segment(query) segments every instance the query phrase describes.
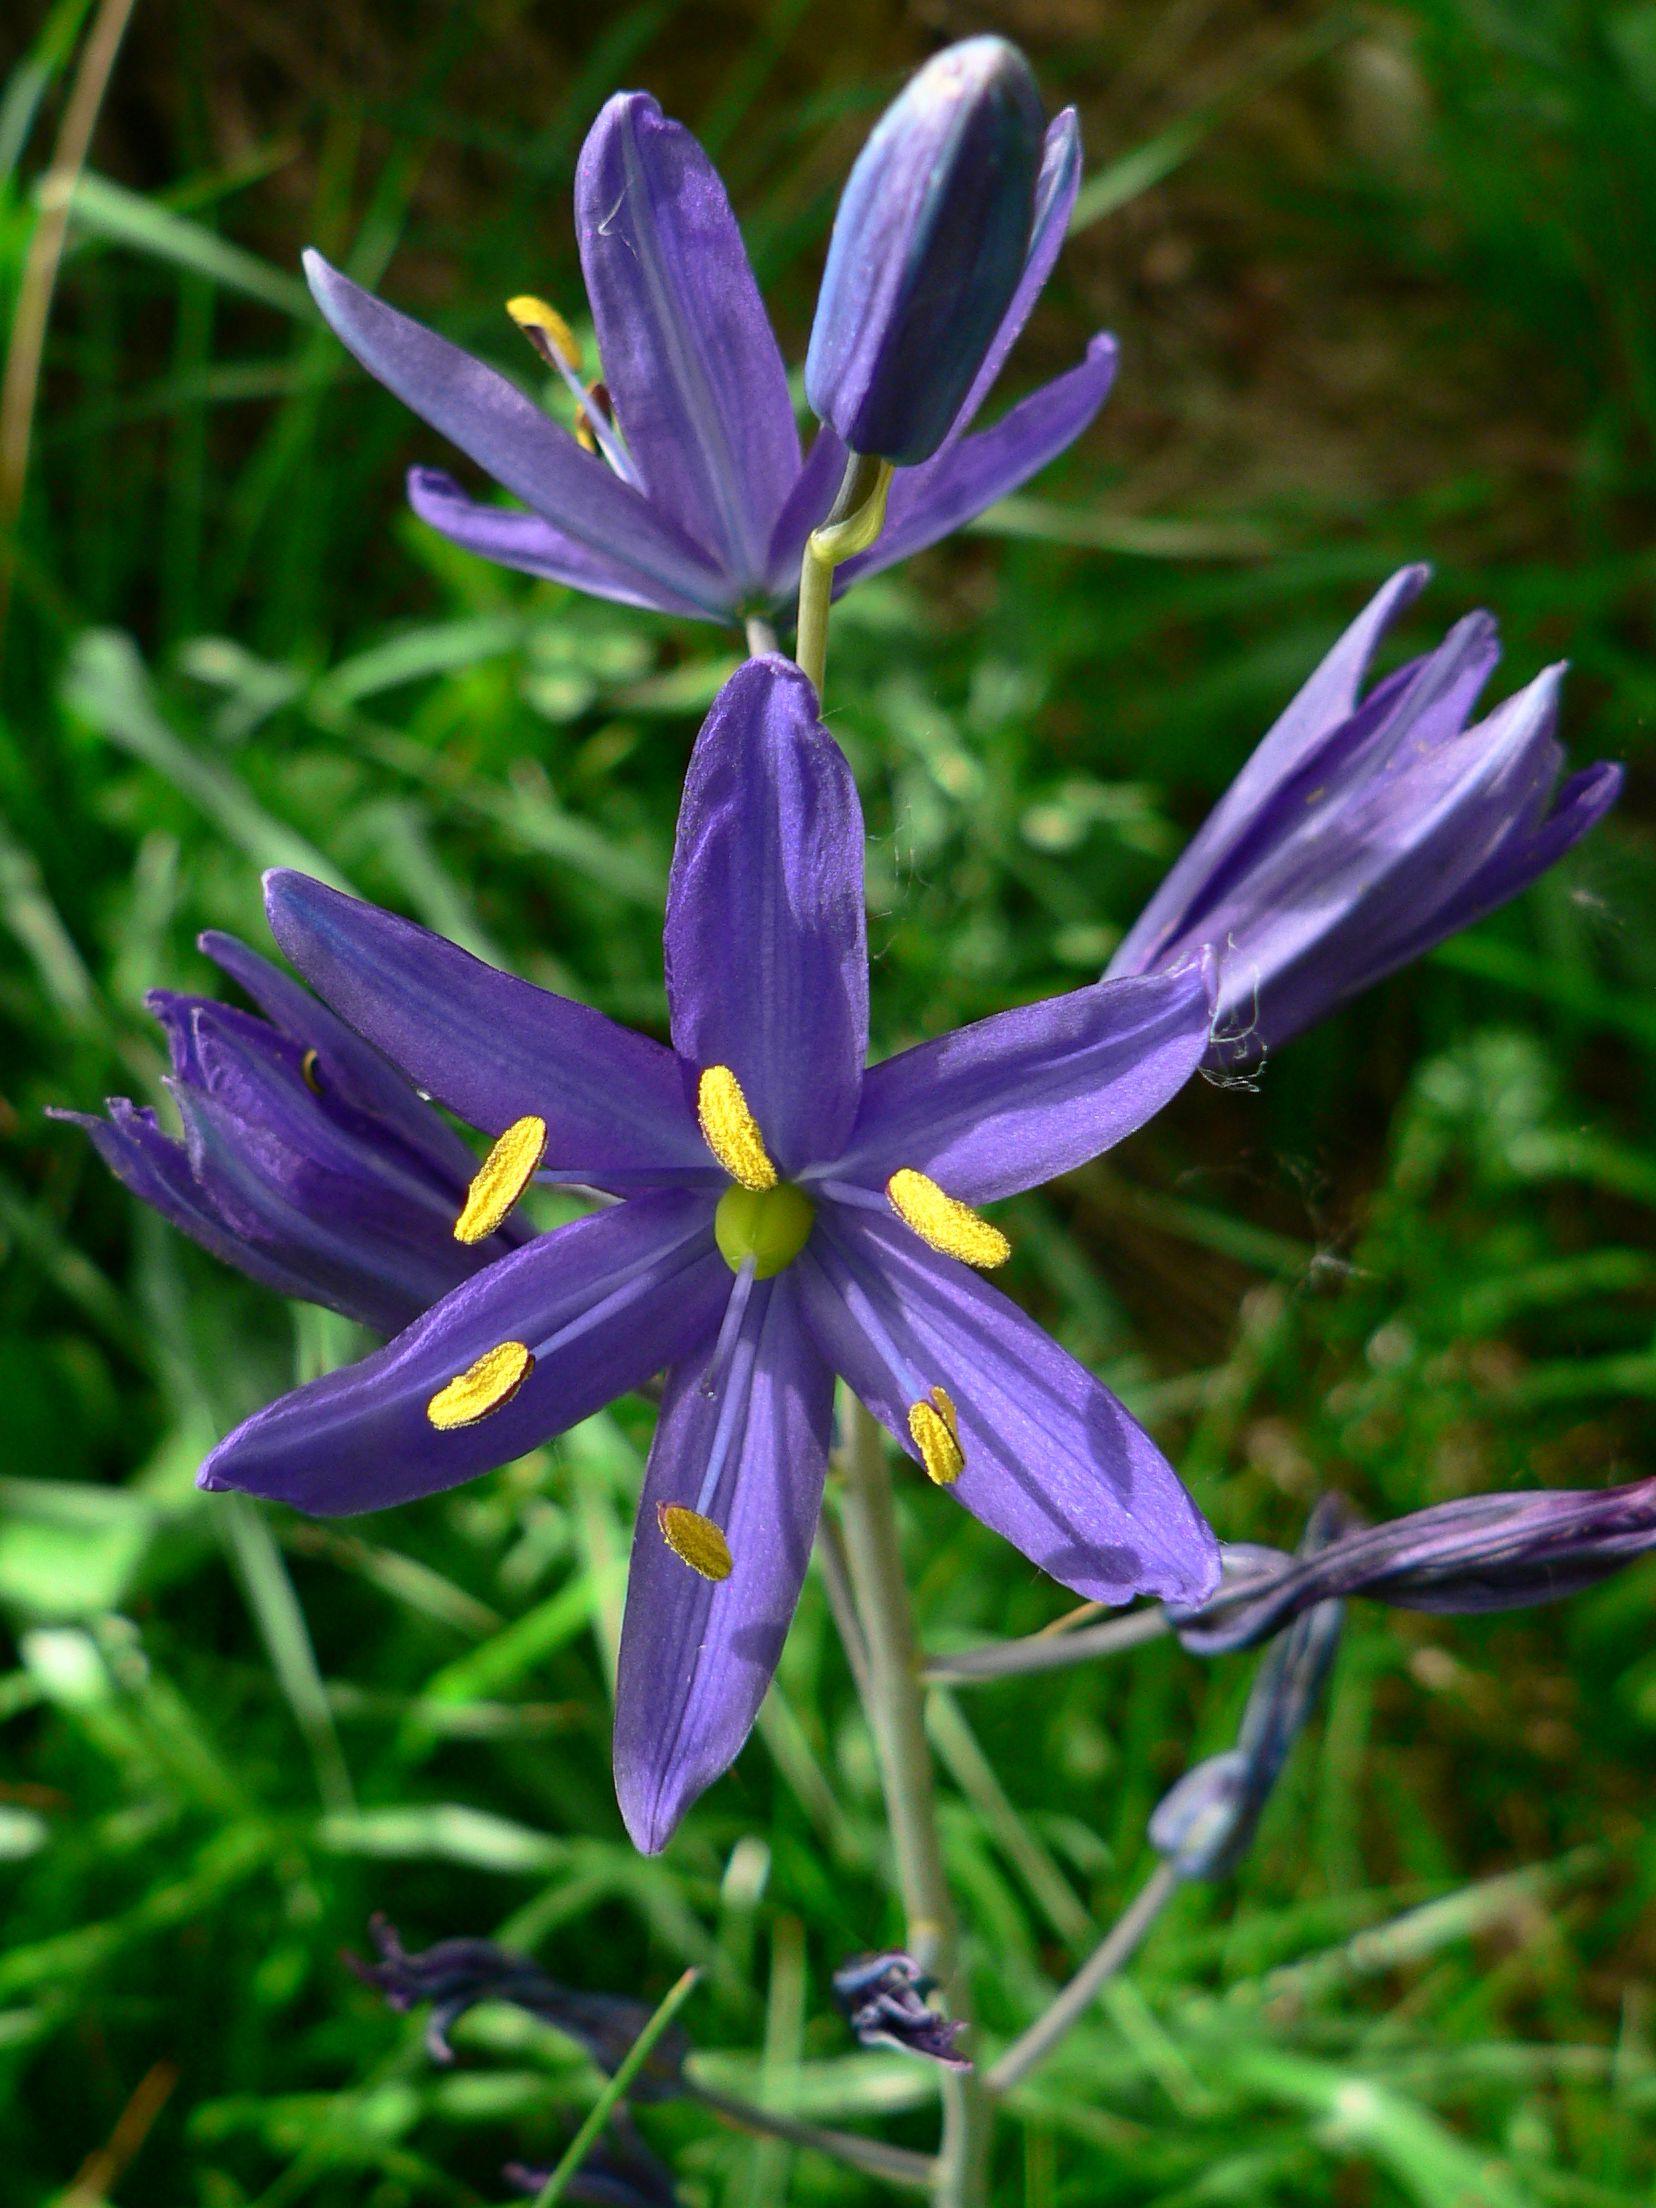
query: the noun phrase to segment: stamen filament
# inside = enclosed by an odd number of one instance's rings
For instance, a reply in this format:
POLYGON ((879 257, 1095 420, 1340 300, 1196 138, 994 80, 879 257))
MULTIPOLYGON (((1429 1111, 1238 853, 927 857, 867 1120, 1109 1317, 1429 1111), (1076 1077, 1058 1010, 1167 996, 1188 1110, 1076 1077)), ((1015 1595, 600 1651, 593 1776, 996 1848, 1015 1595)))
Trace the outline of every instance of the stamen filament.
POLYGON ((524 1115, 510 1125, 495 1141, 472 1181, 453 1230, 455 1240, 468 1245, 481 1242, 501 1226, 534 1177, 545 1155, 548 1132, 545 1120, 535 1115, 524 1115))
POLYGON ((762 1303, 750 1327, 746 1322, 750 1313, 743 1312, 744 1323, 734 1350, 709 1455, 697 1495, 696 1510, 705 1514, 714 1498, 734 1437, 737 1419, 747 1406, 764 1310, 762 1303))
MULTIPOLYGON (((700 1225, 677 1244, 639 1259, 613 1277, 611 1289, 599 1302, 589 1307, 534 1347, 533 1356, 539 1360, 564 1347, 609 1318, 616 1309, 626 1303, 639 1279, 665 1266, 670 1261, 706 1238, 706 1227, 700 1225)), ((698 1252, 676 1270, 688 1270, 702 1253, 698 1252)), ((663 1284, 673 1276, 665 1273, 663 1284)))
POLYGON ((749 1257, 737 1270, 715 1345, 701 1383, 701 1393, 709 1398, 715 1394, 734 1345, 757 1274, 757 1259, 749 1257))
POLYGON ((577 423, 584 418, 590 435, 614 473, 637 489, 637 474, 615 433, 610 416, 599 409, 580 377, 581 353, 569 324, 546 302, 526 293, 507 301, 507 312, 546 365, 556 371, 578 404, 577 423))
POLYGON ((896 1344, 879 1311, 877 1301, 840 1254, 819 1243, 812 1253, 825 1280, 845 1305, 846 1310, 898 1382, 907 1405, 907 1430, 924 1470, 935 1485, 952 1485, 966 1467, 966 1456, 959 1437, 958 1418, 953 1398, 941 1384, 924 1382, 896 1344))

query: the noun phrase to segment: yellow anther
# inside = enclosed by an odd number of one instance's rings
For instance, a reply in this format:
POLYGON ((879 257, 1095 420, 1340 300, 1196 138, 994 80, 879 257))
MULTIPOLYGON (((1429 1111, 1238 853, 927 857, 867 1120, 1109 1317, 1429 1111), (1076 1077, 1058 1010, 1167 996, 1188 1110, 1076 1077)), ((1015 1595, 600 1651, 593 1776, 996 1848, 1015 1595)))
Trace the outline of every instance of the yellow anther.
POLYGON ((320 1096, 323 1092, 319 1069, 319 1054, 315 1048, 308 1048, 304 1053, 301 1062, 301 1075, 307 1087, 315 1094, 320 1096))
POLYGON ((728 1579, 733 1569, 733 1560, 725 1534, 713 1520, 686 1506, 662 1503, 657 1506, 658 1526, 667 1545, 680 1560, 705 1579, 716 1583, 728 1579))
POLYGON ((697 1109, 702 1134, 718 1163, 738 1185, 757 1192, 775 1188, 779 1177, 735 1073, 728 1066, 716 1065, 703 1070, 698 1086, 697 1109))
POLYGON ((938 1251, 982 1269, 991 1269, 1007 1261, 1012 1247, 1004 1235, 970 1207, 947 1194, 936 1182, 916 1170, 905 1168, 894 1173, 887 1182, 886 1194, 897 1215, 926 1243, 938 1251))
POLYGON ((453 1230, 455 1240, 468 1244, 480 1242, 500 1227, 529 1184, 544 1157, 547 1139, 547 1125, 539 1116, 527 1115, 512 1123, 495 1141, 472 1181, 453 1230))
POLYGON ((429 1424, 443 1432, 471 1426, 505 1405, 516 1394, 533 1369, 534 1357, 526 1344, 508 1339, 483 1352, 473 1363, 434 1394, 426 1405, 429 1424))
POLYGON ((958 1421, 953 1400, 940 1385, 928 1390, 928 1397, 911 1405, 908 1414, 909 1431, 927 1474, 934 1483, 943 1486, 952 1485, 965 1468, 965 1455, 959 1440, 958 1421))
POLYGON ((546 302, 532 295, 519 295, 508 300, 506 312, 549 366, 561 363, 573 372, 580 372, 581 351, 572 331, 563 317, 546 302))
POLYGON ((600 418, 606 427, 613 423, 613 408, 607 386, 601 381, 595 381, 587 386, 588 405, 577 410, 574 432, 577 441, 585 451, 597 452, 598 444, 594 423, 595 417, 600 418))

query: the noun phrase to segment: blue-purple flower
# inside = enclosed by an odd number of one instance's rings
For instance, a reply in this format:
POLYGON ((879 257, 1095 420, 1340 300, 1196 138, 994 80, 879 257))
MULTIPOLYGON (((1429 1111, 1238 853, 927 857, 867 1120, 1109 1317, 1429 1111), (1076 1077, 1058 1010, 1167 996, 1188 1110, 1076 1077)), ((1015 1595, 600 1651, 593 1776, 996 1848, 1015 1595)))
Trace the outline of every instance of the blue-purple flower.
POLYGON ((385 1334, 395 1333, 462 1281, 528 1238, 523 1222, 509 1219, 477 1238, 457 1239, 456 1218, 476 1165, 464 1142, 393 1066, 292 978, 232 937, 209 931, 199 945, 260 1006, 265 1018, 206 998, 157 989, 146 1000, 164 1028, 172 1064, 168 1087, 179 1109, 184 1140, 167 1135, 153 1110, 120 1097, 107 1100, 108 1117, 62 1111, 53 1114, 84 1127, 100 1156, 127 1188, 226 1263, 282 1294, 326 1305, 385 1334))
POLYGON ((1348 629, 1261 743, 1116 952, 1109 975, 1143 974, 1209 943, 1220 959, 1220 1001, 1209 1065, 1220 1071, 1247 1066, 1348 998, 1511 899, 1566 853, 1610 809, 1622 784, 1621 768, 1601 761, 1561 781, 1565 758, 1554 734, 1563 669, 1551 667, 1472 726, 1468 720, 1500 654, 1494 620, 1482 611, 1463 619, 1438 647, 1363 691, 1369 662, 1387 627, 1422 589, 1430 570, 1418 565, 1395 574, 1348 629))
MULTIPOLYGON (((793 604, 805 539, 828 513, 847 466, 847 448, 826 428, 803 459, 785 370, 724 188, 696 139, 644 93, 620 93, 606 103, 583 148, 576 176, 576 227, 600 356, 600 379, 588 386, 568 324, 530 296, 511 302, 513 316, 574 394, 579 440, 497 371, 359 288, 312 251, 305 270, 323 315, 362 364, 529 510, 479 503, 438 470, 412 470, 408 495, 417 514, 470 551, 606 598, 719 622, 785 611, 793 604)), ((1021 274, 939 452, 896 478, 879 544, 840 570, 839 586, 935 542, 1023 483, 1074 440, 1098 412, 1114 373, 1114 341, 1099 336, 1080 365, 1033 393, 985 433, 966 435, 1056 260, 1080 178, 1076 116, 1066 109, 1046 131, 1021 274)))
POLYGON ((939 448, 963 405, 1021 279, 1028 252, 1044 124, 1038 92, 1026 59, 1002 37, 981 36, 956 43, 930 59, 882 116, 852 170, 838 209, 805 365, 805 390, 812 409, 852 451, 907 466, 926 460, 939 448))
POLYGON ((620 1662, 615 1754, 622 1813, 640 1846, 653 1851, 740 1749, 772 1673, 802 1582, 821 1504, 837 1372, 935 1482, 1069 1588, 1110 1603, 1142 1590, 1199 1602, 1216 1579, 1215 1540, 1162 1455, 1111 1394, 981 1276, 1009 1247, 978 1208, 1081 1164, 1134 1130, 1184 1084, 1207 1047, 1209 994, 1200 964, 1032 1003, 865 1068, 869 1020, 862 819, 851 775, 798 668, 774 656, 746 662, 716 700, 689 764, 664 931, 672 1048, 485 965, 419 927, 289 872, 270 877, 267 907, 278 942, 323 998, 422 1089, 495 1139, 467 1205, 480 1224, 503 1217, 532 1175, 593 1187, 619 1200, 508 1255, 449 1294, 382 1351, 284 1397, 227 1437, 202 1468, 204 1486, 243 1488, 324 1514, 371 1510, 448 1487, 521 1454, 667 1367, 666 1392, 641 1498, 620 1662))
POLYGON ((1382 1525, 1346 1531, 1325 1546, 1290 1557, 1271 1551, 1251 1551, 1241 1574, 1226 1573, 1223 1588, 1198 1609, 1176 1608, 1175 1621, 1182 1643, 1196 1654, 1215 1655, 1257 1645, 1320 1602, 1361 1596, 1400 1608, 1443 1614, 1475 1614, 1553 1602, 1585 1589, 1656 1548, 1656 1476, 1597 1491, 1542 1490, 1477 1495, 1437 1504, 1382 1525))
POLYGON ((955 2044, 966 2028, 962 2020, 949 2020, 929 2005, 928 1996, 936 1990, 936 1980, 910 1955, 899 1949, 856 1955, 833 1973, 833 1998, 861 2046, 887 2046, 934 2061, 949 2069, 970 2070, 973 2062, 955 2044))
MULTIPOLYGON (((1149 1823, 1150 1842, 1182 1879, 1220 1880, 1230 1875, 1245 1857, 1290 1751, 1321 1697, 1343 1627, 1343 1604, 1335 1595, 1308 1606, 1262 1660, 1248 1698, 1235 1747, 1195 1766, 1162 1798, 1149 1823)), ((1349 1521, 1346 1504, 1330 1496, 1312 1512, 1299 1553, 1301 1560, 1325 1554, 1349 1521)))

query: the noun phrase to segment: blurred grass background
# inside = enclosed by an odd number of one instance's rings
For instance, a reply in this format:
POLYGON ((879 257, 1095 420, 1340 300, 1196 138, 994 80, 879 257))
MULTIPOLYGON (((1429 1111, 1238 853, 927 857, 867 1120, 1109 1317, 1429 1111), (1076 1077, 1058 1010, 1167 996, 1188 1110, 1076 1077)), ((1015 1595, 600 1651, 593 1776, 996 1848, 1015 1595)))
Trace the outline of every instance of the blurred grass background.
MULTIPOLYGON (((980 531, 855 594, 836 621, 832 708, 870 804, 879 1047, 1090 977, 1187 832, 1333 634, 1395 563, 1427 555, 1440 572, 1400 651, 1482 602, 1504 619, 1509 687, 1567 653, 1572 755, 1630 762, 1628 802, 1556 879, 1279 1056, 1253 1094, 1196 1087, 1120 1154, 1018 1207, 1015 1288, 1150 1419, 1224 1534, 1289 1542, 1324 1484, 1381 1514, 1488 1487, 1601 1483, 1647 1470, 1656 1367, 1656 1169, 1645 1141, 1656 1060, 1656 879, 1645 768, 1656 683, 1656 3, 1580 0, 991 0, 984 6, 657 0, 605 11, 513 0, 137 0, 81 174, 51 173, 120 6, 15 0, 0 30, 0 284, 37 304, 41 225, 73 198, 39 376, 13 394, 0 461, 0 554, 12 584, 0 675, 0 1878, 0 2199, 70 2208, 380 2208, 499 2200, 501 2162, 555 2150, 595 2090, 571 2052, 494 2011, 461 2027, 462 2066, 442 2075, 337 1961, 379 1905, 415 1940, 505 1928, 569 1982, 659 1994, 687 1960, 709 1966, 687 2020, 728 2081, 798 2111, 930 2143, 930 2074, 850 2047, 825 1998, 834 1962, 893 1935, 871 1751, 814 1588, 753 1745, 659 1863, 627 1848, 607 1777, 607 1669, 648 1413, 632 1405, 470 1490, 380 1519, 318 1525, 190 1489, 202 1447, 234 1417, 354 1346, 343 1324, 263 1298, 137 1212, 44 1106, 155 1090, 146 986, 208 986, 198 928, 262 937, 258 867, 306 864, 627 1019, 659 1026, 659 902, 679 771, 729 650, 714 632, 596 606, 462 558, 401 513, 400 468, 443 451, 320 330, 295 275, 305 242, 526 375, 500 302, 528 287, 580 314, 567 196, 579 138, 609 89, 645 83, 719 158, 794 360, 839 178, 898 77, 941 38, 993 26, 1026 43, 1051 101, 1079 102, 1090 168, 1075 233, 1010 382, 1060 368, 1099 325, 1123 341, 1119 389, 1083 447, 980 531)), ((1355 1615, 1323 1734, 1302 1751, 1233 1890, 1185 1895, 1133 1974, 1018 2101, 1001 2136, 1001 2202, 1605 2208, 1649 2198, 1656 2128, 1650 1795, 1656 1700, 1650 1564, 1565 1608, 1479 1622, 1355 1615)), ((1153 1648, 1103 1668, 936 1698, 932 1714, 988 2044, 1020 2027, 1144 1874, 1143 1820, 1163 1786, 1233 1726, 1249 1671, 1153 1648)), ((912 1569, 932 1646, 1041 1625, 1065 1599, 957 1513, 907 1488, 912 1569)), ((834 2168, 665 2109, 649 2121, 699 2208, 873 2199, 834 2168)))

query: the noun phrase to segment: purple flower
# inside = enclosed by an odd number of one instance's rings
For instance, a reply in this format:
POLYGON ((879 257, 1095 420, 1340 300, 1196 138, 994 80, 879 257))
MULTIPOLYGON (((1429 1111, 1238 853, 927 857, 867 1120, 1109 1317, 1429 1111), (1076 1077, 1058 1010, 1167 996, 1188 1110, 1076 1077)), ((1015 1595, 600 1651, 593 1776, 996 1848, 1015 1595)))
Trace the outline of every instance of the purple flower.
POLYGON ((1605 1490, 1486 1494, 1436 1505, 1377 1527, 1349 1531, 1314 1554, 1272 1559, 1268 1551, 1252 1559, 1252 1570, 1202 1606, 1181 1608, 1175 1616, 1180 1638, 1192 1652, 1208 1656, 1256 1645, 1319 1602, 1356 1595, 1428 1613, 1478 1613, 1552 1602, 1587 1588, 1656 1547, 1656 1476, 1605 1490))
POLYGON ((889 2046, 933 2060, 947 2068, 969 2070, 973 2063, 954 2044, 966 2027, 962 2021, 950 2021, 928 2006, 926 1999, 937 1983, 906 1951, 885 1951, 855 1956, 835 1972, 832 1980, 834 1999, 859 2043, 865 2046, 889 2046))
POLYGON ((456 1215, 476 1166, 467 1146, 392 1065, 290 977, 233 938, 209 931, 199 944, 262 1008, 264 1019, 213 1000, 157 990, 147 1000, 166 1032, 172 1064, 169 1086, 184 1125, 182 1143, 164 1133, 153 1110, 120 1097, 108 1100, 108 1118, 62 1110, 53 1115, 84 1127, 103 1160, 126 1187, 218 1257, 278 1293, 326 1305, 389 1335, 528 1235, 521 1223, 509 1220, 479 1240, 457 1240, 456 1215))
POLYGON ((267 908, 281 947, 338 1013, 460 1118, 498 1137, 476 1183, 484 1217, 503 1215, 530 1173, 610 1191, 620 1202, 529 1243, 453 1291, 383 1351, 294 1392, 251 1419, 213 1451, 200 1477, 328 1514, 376 1509, 456 1484, 518 1455, 669 1368, 638 1519, 620 1661, 615 1756, 622 1812, 638 1845, 653 1852, 740 1749, 774 1668, 805 1570, 822 1499, 836 1371, 938 1485, 1082 1596, 1119 1603, 1141 1589, 1198 1602, 1215 1583, 1216 1543, 1168 1464, 1111 1394, 980 1276, 1009 1246, 973 1207, 1027 1189, 1100 1153, 1142 1123, 1186 1082, 1206 1047, 1209 996, 1200 968, 1103 984, 1007 1012, 865 1069, 869 1011, 861 814, 847 762, 817 718, 815 692, 791 661, 749 660, 715 701, 687 771, 665 925, 672 1049, 489 967, 422 929, 290 872, 270 877, 267 908))
POLYGON ((1462 620, 1437 648, 1362 691, 1370 659, 1390 622, 1423 588, 1429 569, 1402 569, 1373 598, 1281 716, 1174 867, 1109 964, 1110 975, 1146 973, 1206 942, 1221 956, 1220 1004, 1209 1065, 1221 1071, 1250 1064, 1348 998, 1512 898, 1567 852, 1609 810, 1621 787, 1621 768, 1600 762, 1559 783, 1565 758, 1553 735, 1563 668, 1550 668, 1470 728, 1467 721, 1499 655, 1495 623, 1481 611, 1462 620))
MULTIPOLYGON (((602 382, 587 390, 569 328, 553 310, 528 297, 511 302, 514 317, 579 397, 581 443, 495 370, 355 286, 312 251, 304 260, 311 287, 329 324, 366 368, 530 510, 473 501, 447 474, 416 468, 409 477, 410 502, 421 517, 470 551, 603 597, 719 622, 791 607, 806 538, 828 513, 847 466, 847 448, 825 428, 803 462, 785 371, 724 188, 694 137, 641 92, 608 101, 584 145, 576 176, 576 227, 601 359, 602 382)), ((940 451, 893 486, 881 542, 840 571, 839 585, 930 545, 1023 483, 1076 438, 1098 411, 1114 374, 1114 341, 1097 337, 1083 362, 1023 401, 986 433, 965 436, 1055 262, 1080 178, 1079 140, 1074 111, 1065 111, 1046 132, 1023 270, 940 451)))
MULTIPOLYGON (((568 1989, 548 1977, 532 1959, 476 1938, 447 1939, 413 1954, 405 1949, 395 1928, 383 1914, 375 1914, 368 1927, 379 1959, 371 1963, 349 1954, 345 1959, 359 1978, 379 1992, 397 2014, 430 2004, 424 2043, 432 2060, 447 2065, 455 2059, 448 2035, 463 2014, 486 2001, 516 2006, 578 2043, 605 2075, 613 2075, 653 2015, 648 2005, 622 1996, 568 1989)), ((628 2090, 637 2099, 671 2099, 683 2089, 682 2070, 691 2045, 676 2022, 668 2027, 628 2090)))
POLYGON ((1024 56, 1003 38, 982 36, 952 44, 917 73, 879 121, 852 170, 838 209, 806 362, 805 387, 812 409, 852 451, 911 466, 938 450, 964 403, 1021 279, 1028 252, 1043 131, 1039 94, 1024 56))
MULTIPOLYGON (((1325 1599, 1308 1608, 1262 1660, 1245 1709, 1235 1749, 1210 1758, 1188 1772, 1163 1799, 1150 1819, 1149 1840, 1183 1879, 1220 1880, 1230 1875, 1244 1858, 1291 1749, 1319 1701, 1338 1646, 1344 1609, 1339 1599, 1325 1599)), ((1336 1498, 1326 1498, 1312 1514, 1299 1555, 1306 1560, 1323 1553, 1347 1523, 1347 1507, 1336 1498)))

